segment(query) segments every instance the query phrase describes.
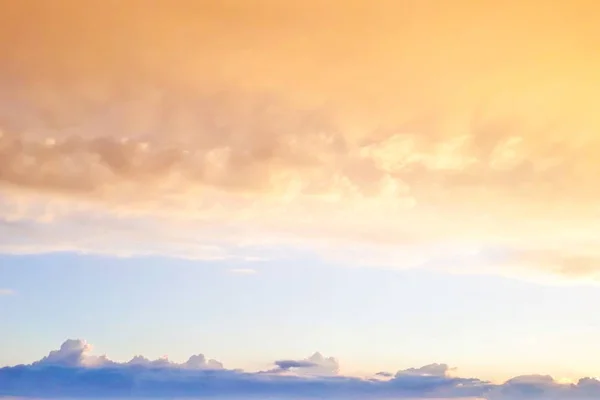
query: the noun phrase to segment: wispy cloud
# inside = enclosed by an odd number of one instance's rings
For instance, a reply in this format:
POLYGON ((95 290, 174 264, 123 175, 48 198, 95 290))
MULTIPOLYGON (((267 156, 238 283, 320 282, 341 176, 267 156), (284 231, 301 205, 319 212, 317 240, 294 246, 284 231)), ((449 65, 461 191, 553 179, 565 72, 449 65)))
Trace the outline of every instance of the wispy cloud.
POLYGON ((16 291, 12 289, 4 288, 0 288, 0 296, 8 296, 16 294, 16 291))

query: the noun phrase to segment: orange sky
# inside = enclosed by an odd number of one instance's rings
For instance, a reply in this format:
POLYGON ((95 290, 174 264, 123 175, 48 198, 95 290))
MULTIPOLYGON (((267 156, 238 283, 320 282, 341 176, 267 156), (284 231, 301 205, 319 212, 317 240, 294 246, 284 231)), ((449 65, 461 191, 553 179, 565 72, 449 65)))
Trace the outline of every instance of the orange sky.
POLYGON ((0 189, 8 200, 4 218, 61 219, 77 206, 117 215, 140 215, 167 218, 176 228, 184 215, 188 229, 195 218, 241 227, 278 241, 282 232, 298 237, 360 242, 368 246, 459 242, 470 252, 496 245, 510 248, 514 258, 508 265, 494 266, 502 272, 596 279, 599 233, 596 178, 600 172, 600 119, 596 98, 600 88, 600 28, 597 24, 600 7, 596 1, 382 1, 374 2, 341 0, 292 2, 270 1, 131 1, 0 0, 0 85, 0 189))

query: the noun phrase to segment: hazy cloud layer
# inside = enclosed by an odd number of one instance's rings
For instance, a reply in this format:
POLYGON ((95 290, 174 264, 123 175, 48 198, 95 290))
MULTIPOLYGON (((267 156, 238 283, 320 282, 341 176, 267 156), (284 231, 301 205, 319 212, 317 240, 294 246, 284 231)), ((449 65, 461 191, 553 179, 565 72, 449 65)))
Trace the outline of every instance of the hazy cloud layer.
MULTIPOLYGON (((51 351, 49 355, 32 364, 0 368, 0 396, 45 397, 135 398, 144 397, 192 397, 247 398, 274 396, 286 398, 437 398, 482 398, 490 400, 571 400, 589 400, 600 397, 600 381, 593 378, 582 378, 575 384, 559 384, 551 376, 537 375, 515 377, 502 384, 494 384, 473 378, 461 378, 449 373, 451 369, 446 364, 434 364, 400 371, 395 374, 377 373, 378 379, 360 378, 327 374, 283 374, 275 370, 266 372, 248 372, 226 369, 217 360, 207 360, 202 354, 193 356, 185 363, 173 363, 166 359, 150 361, 139 355, 128 362, 119 363, 90 354, 91 346, 82 340, 66 340, 58 350, 51 351)), ((317 354, 305 360, 281 360, 274 363, 278 369, 287 371, 318 366, 336 374, 338 365, 336 360, 317 354)))
MULTIPOLYGON (((105 252, 114 241, 117 254, 157 253, 187 257, 222 258, 247 239, 262 238, 261 246, 289 244, 320 250, 318 243, 362 244, 361 262, 398 267, 415 266, 412 262, 398 263, 393 249, 403 246, 436 246, 446 242, 477 253, 493 247, 504 250, 503 262, 485 256, 468 266, 470 270, 536 277, 542 275, 564 280, 597 280, 599 272, 598 184, 600 137, 596 99, 600 83, 599 28, 594 18, 599 5, 584 0, 553 4, 543 1, 474 2, 462 0, 441 4, 427 0, 291 2, 269 0, 250 5, 247 1, 93 1, 0 1, 0 210, 0 242, 4 252, 80 251, 105 252), (111 224, 116 220, 138 228, 125 235, 111 224), (202 238, 211 236, 209 249, 202 238)), ((445 254, 464 269, 467 262, 455 254, 445 254)), ((235 256, 249 256, 235 249, 235 256)))

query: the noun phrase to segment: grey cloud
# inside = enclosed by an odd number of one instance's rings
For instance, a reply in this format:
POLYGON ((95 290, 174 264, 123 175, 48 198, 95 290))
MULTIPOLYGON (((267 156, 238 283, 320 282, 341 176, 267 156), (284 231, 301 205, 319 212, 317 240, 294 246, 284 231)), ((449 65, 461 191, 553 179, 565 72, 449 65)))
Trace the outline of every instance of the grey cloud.
POLYGON ((306 359, 300 360, 278 360, 274 363, 277 367, 276 369, 269 371, 275 373, 287 371, 291 371, 302 374, 317 375, 327 376, 328 375, 336 375, 339 371, 339 363, 334 357, 324 357, 320 352, 316 352, 306 359))
POLYGON ((447 373, 452 369, 446 364, 436 364, 431 364, 418 368, 411 368, 404 370, 400 371, 395 375, 398 377, 406 375, 427 376, 447 376, 447 373))
POLYGON ((288 370, 294 368, 309 368, 317 366, 318 365, 314 363, 309 361, 297 360, 277 360, 279 361, 275 361, 275 365, 276 365, 283 370, 288 370))

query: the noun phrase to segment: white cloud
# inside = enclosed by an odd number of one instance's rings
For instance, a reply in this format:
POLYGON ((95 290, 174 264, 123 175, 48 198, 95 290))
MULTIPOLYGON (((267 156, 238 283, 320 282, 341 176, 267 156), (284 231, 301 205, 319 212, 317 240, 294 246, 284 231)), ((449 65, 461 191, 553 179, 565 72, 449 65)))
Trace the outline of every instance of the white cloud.
POLYGON ((58 350, 53 350, 45 357, 33 364, 42 366, 49 365, 69 367, 98 367, 131 366, 138 366, 162 368, 178 368, 194 370, 204 369, 206 370, 219 369, 223 369, 223 364, 216 360, 212 359, 208 359, 202 354, 192 355, 186 362, 178 363, 170 361, 165 357, 155 360, 150 360, 143 356, 138 355, 133 357, 131 360, 125 363, 119 363, 109 360, 105 355, 101 356, 91 355, 93 347, 84 340, 76 339, 67 339, 58 350))

